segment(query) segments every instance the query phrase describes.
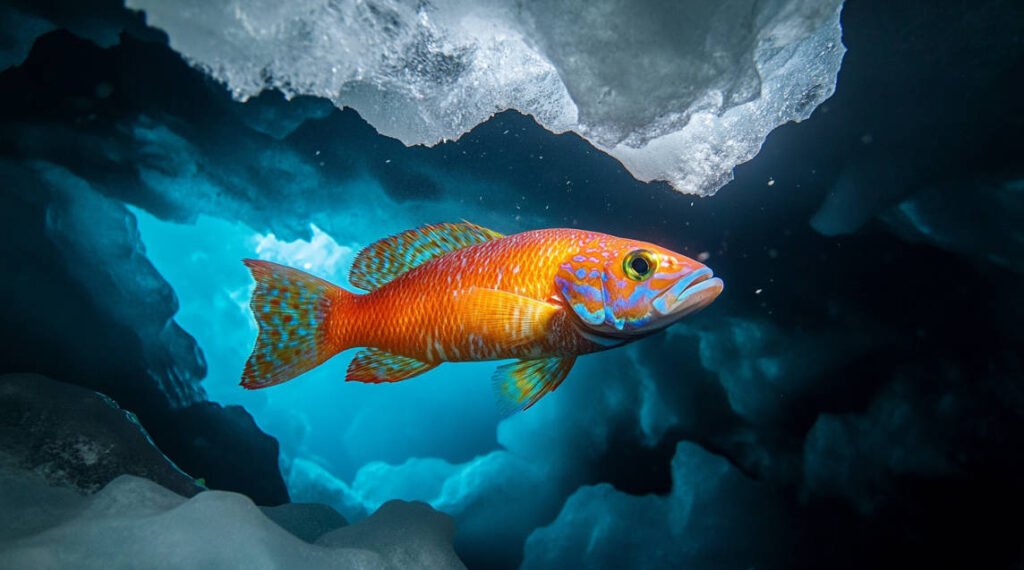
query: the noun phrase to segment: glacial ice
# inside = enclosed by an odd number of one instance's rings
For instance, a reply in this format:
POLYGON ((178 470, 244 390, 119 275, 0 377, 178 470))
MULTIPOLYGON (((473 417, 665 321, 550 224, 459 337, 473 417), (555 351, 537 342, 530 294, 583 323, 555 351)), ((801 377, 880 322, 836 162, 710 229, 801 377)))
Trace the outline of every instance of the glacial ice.
POLYGON ((780 503, 761 485, 745 477, 727 461, 690 442, 680 442, 672 462, 673 492, 665 497, 654 495, 634 496, 618 491, 608 484, 581 487, 566 502, 560 514, 552 523, 533 532, 527 540, 523 568, 718 568, 793 567, 784 561, 792 554, 792 529, 772 522, 780 511, 780 503))
POLYGON ((450 545, 455 531, 450 518, 422 504, 395 501, 385 504, 377 513, 360 523, 331 530, 311 544, 278 525, 245 496, 228 492, 206 491, 188 500, 146 479, 127 475, 117 478, 93 496, 83 496, 63 487, 50 485, 31 472, 0 468, 0 507, 6 515, 0 519, 0 568, 91 568, 280 568, 388 570, 402 568, 464 568, 450 545))
POLYGON ((566 0, 543 2, 444 0, 417 3, 392 0, 324 2, 320 0, 282 3, 274 0, 162 2, 158 0, 127 0, 127 7, 144 11, 149 24, 167 31, 172 47, 229 87, 235 97, 244 101, 267 89, 278 89, 287 96, 310 95, 327 98, 339 107, 352 107, 381 133, 411 145, 455 139, 502 110, 515 109, 534 117, 542 126, 556 133, 574 131, 617 159, 639 180, 666 180, 679 191, 709 196, 731 179, 733 167, 754 157, 769 132, 785 122, 803 120, 833 92, 843 53, 839 16, 842 0, 733 0, 715 3, 693 0, 676 3, 566 0))
MULTIPOLYGON (((249 497, 231 492, 202 490, 163 456, 130 415, 101 394, 34 375, 0 375, 0 519, 0 568, 314 568, 390 569, 414 567, 464 568, 451 546, 455 528, 451 518, 420 503, 383 500, 369 517, 353 526, 327 505, 289 503, 275 507, 257 507, 249 497)), ((228 447, 214 437, 206 445, 217 450, 228 447)))
POLYGON ((0 70, 22 62, 26 57, 35 38, 55 27, 53 23, 37 16, 30 14, 26 14, 14 7, 5 5, 0 7, 0 70))
POLYGON ((173 405, 180 408, 203 399, 203 391, 198 382, 206 372, 205 360, 195 340, 172 319, 179 306, 173 290, 150 263, 140 242, 135 219, 123 204, 104 196, 91 184, 64 167, 37 160, 28 167, 52 193, 52 202, 47 205, 45 215, 45 235, 61 255, 67 271, 90 295, 92 301, 117 323, 135 331, 142 346, 149 376, 157 383, 173 405))
POLYGON ((982 259, 1024 274, 1024 234, 1020 231, 1022 215, 1024 211, 1024 179, 1010 179, 957 180, 926 186, 880 215, 881 219, 899 235, 909 241, 930 243, 947 250, 963 254, 974 259, 982 259), (966 200, 960 197, 968 193, 972 199, 966 200), (957 203, 957 208, 949 208, 949 203, 957 203))
POLYGON ((0 464, 7 462, 38 474, 49 482, 83 492, 94 492, 121 474, 130 474, 146 477, 184 496, 193 496, 202 489, 162 453, 154 444, 135 416, 104 395, 70 384, 54 381, 38 374, 5 374, 0 377, 0 431, 0 464))
POLYGON ((312 544, 324 534, 347 525, 347 520, 334 509, 326 504, 316 503, 288 503, 272 507, 259 507, 264 515, 292 534, 306 542, 312 544))
POLYGON ((959 424, 963 407, 952 394, 945 390, 930 394, 905 382, 899 382, 886 388, 863 414, 821 414, 805 439, 803 468, 804 494, 809 497, 831 496, 844 498, 863 514, 874 514, 899 494, 896 488, 901 478, 951 476, 958 468, 949 449, 959 446, 957 434, 964 439, 970 428, 959 424))
POLYGON ((826 330, 816 331, 812 334, 788 331, 768 321, 732 317, 721 320, 703 330, 685 323, 669 334, 693 335, 698 338, 701 365, 707 370, 715 373, 725 391, 733 411, 754 425, 776 425, 792 413, 791 407, 803 396, 822 386, 835 370, 866 351, 874 342, 853 334, 826 330))
POLYGON ((561 504, 578 486, 587 482, 586 474, 595 462, 603 461, 623 431, 631 435, 637 412, 635 387, 628 376, 619 376, 597 387, 586 380, 596 372, 626 365, 624 354, 612 352, 579 361, 581 383, 565 383, 549 400, 526 413, 507 420, 498 425, 498 443, 501 448, 459 463, 430 457, 409 459, 397 465, 375 462, 362 465, 349 484, 308 458, 296 458, 284 469, 293 500, 326 502, 351 520, 357 520, 389 499, 421 500, 454 517, 458 526, 457 549, 469 566, 494 567, 497 559, 514 565, 522 555, 522 542, 532 530, 555 517, 561 504))

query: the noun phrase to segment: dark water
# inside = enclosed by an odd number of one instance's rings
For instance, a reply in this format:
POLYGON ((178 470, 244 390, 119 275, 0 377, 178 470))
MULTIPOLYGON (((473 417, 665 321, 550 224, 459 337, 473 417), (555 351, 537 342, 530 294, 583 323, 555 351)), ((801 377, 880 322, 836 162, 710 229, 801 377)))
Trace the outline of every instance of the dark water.
MULTIPOLYGON (((862 567, 1019 568, 1023 565, 1024 319, 1024 12, 1019 2, 851 2, 841 12, 845 54, 834 94, 803 123, 781 125, 717 195, 703 199, 634 179, 618 162, 573 133, 554 135, 521 113, 503 111, 454 142, 413 148, 378 133, 357 114, 320 99, 267 92, 243 104, 168 46, 168 37, 116 2, 7 4, 2 11, 4 70, 0 72, 0 328, 0 371, 50 377, 4 377, 0 390, 1 506, 17 515, 0 526, 0 567, 83 567, 79 555, 126 567, 149 567, 156 558, 185 567, 233 567, 265 560, 279 568, 355 563, 336 552, 339 546, 367 547, 381 567, 454 564, 448 545, 468 567, 809 568, 862 567), (579 227, 650 241, 708 261, 727 289, 710 308, 663 333, 618 350, 581 359, 563 386, 528 412, 503 420, 494 407, 489 382, 492 362, 444 366, 416 380, 383 387, 344 383, 349 352, 293 383, 251 393, 236 386, 256 331, 245 309, 251 280, 239 259, 254 256, 285 262, 343 283, 355 251, 381 237, 426 223, 467 219, 507 234, 545 227, 579 227), (201 488, 237 492, 266 508, 292 502, 325 503, 356 523, 392 499, 424 501, 453 519, 400 503, 314 546, 300 544, 235 498, 202 492, 171 516, 144 510, 185 500, 119 481, 91 496, 122 472, 142 476, 189 497, 201 488), (97 535, 130 531, 144 511, 174 541, 114 543, 97 535), (99 391, 130 412, 175 467, 155 459, 132 423, 90 391, 99 391), (413 542, 426 553, 417 563, 391 557, 413 542), (63 548, 74 553, 62 563, 46 556, 63 548), (79 513, 84 523, 40 513, 79 513)), ((283 510, 266 515, 308 542, 341 524, 329 509, 283 510)))

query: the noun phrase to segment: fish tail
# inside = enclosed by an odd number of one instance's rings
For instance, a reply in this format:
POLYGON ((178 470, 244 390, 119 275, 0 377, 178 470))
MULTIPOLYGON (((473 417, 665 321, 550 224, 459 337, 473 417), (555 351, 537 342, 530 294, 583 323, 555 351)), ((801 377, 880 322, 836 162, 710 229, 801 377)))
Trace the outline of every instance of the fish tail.
POLYGON ((249 268, 257 284, 249 304, 259 328, 256 344, 244 368, 241 384, 246 389, 258 389, 286 382, 319 365, 346 348, 341 329, 332 325, 331 318, 340 306, 352 301, 356 295, 326 281, 293 268, 262 260, 244 259, 243 263, 249 268))

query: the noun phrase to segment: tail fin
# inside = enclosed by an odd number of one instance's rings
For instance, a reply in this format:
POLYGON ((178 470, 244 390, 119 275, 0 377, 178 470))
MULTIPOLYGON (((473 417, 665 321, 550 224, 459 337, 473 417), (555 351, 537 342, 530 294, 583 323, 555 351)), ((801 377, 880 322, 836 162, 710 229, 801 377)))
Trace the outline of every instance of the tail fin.
POLYGON ((241 385, 248 389, 257 389, 283 383, 321 364, 344 348, 337 338, 333 338, 325 324, 333 305, 354 295, 324 280, 295 269, 267 261, 244 259, 244 263, 250 270, 257 284, 252 296, 250 307, 259 326, 258 339, 244 369, 241 385))

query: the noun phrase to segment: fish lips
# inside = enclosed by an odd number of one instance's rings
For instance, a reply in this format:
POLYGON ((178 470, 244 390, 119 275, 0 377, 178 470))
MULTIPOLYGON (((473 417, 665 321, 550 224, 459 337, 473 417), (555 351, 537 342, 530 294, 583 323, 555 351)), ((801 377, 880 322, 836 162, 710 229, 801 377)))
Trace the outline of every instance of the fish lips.
POLYGON ((657 296, 652 302, 653 308, 664 317, 670 317, 674 320, 693 313, 705 307, 717 298, 724 288, 723 280, 713 276, 711 268, 704 267, 694 271, 679 279, 665 291, 657 296))

